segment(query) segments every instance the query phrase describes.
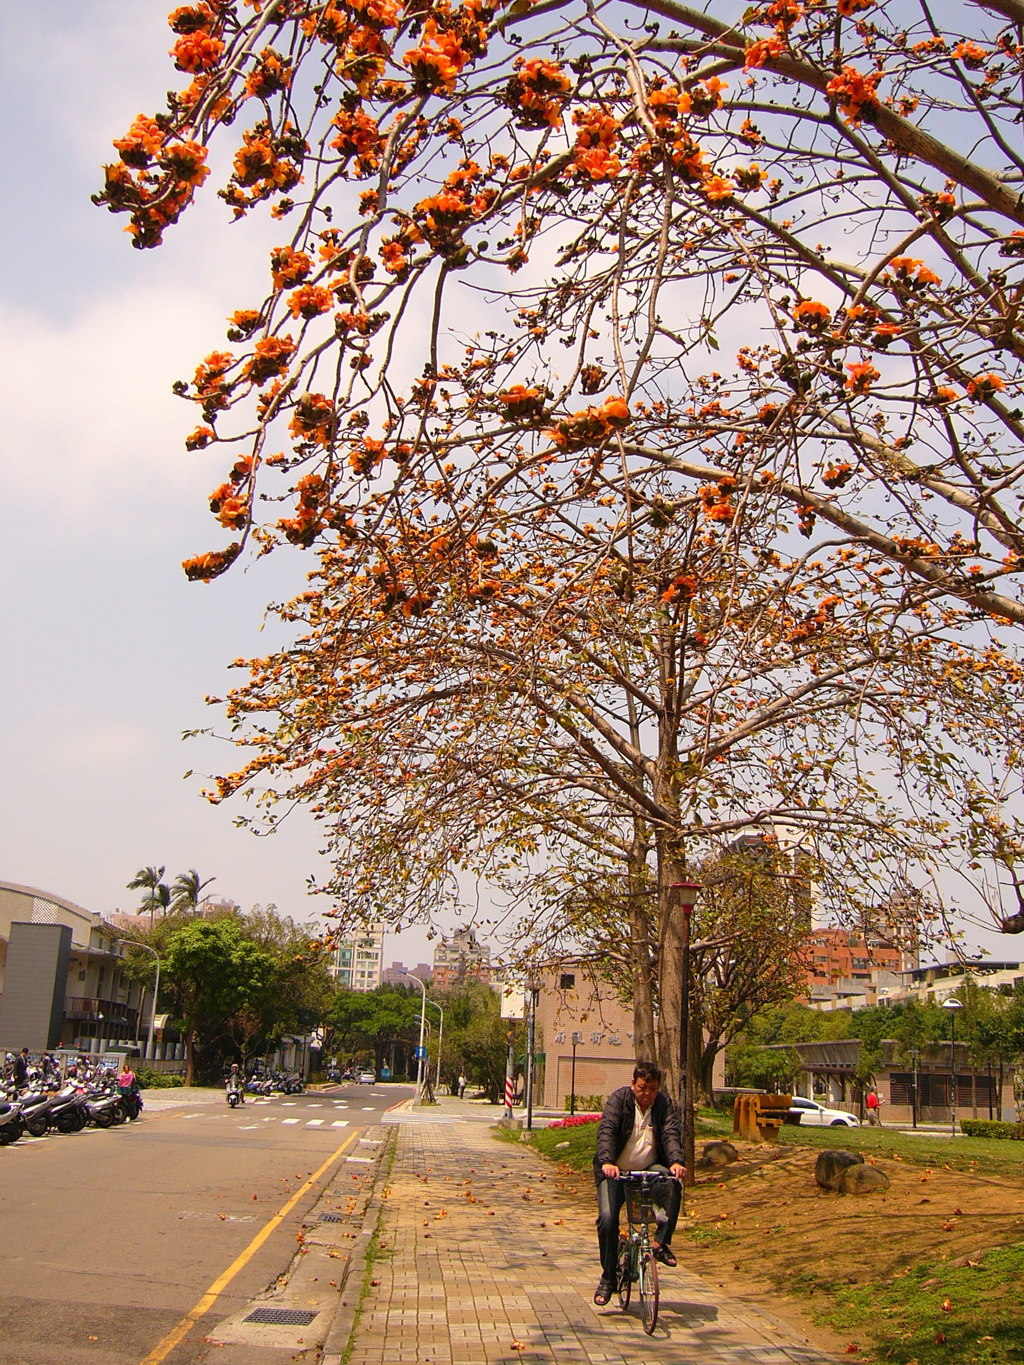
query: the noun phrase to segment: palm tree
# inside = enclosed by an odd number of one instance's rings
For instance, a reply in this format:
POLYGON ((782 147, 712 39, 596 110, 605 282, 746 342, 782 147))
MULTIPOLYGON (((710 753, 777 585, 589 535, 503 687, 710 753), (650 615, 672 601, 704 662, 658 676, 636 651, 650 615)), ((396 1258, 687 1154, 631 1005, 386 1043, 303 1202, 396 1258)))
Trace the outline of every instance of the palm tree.
POLYGON ((171 886, 170 893, 170 907, 174 912, 193 913, 197 911, 202 891, 216 878, 212 877, 202 881, 197 870, 193 868, 183 874, 178 874, 171 886))
POLYGON ((154 912, 158 909, 165 914, 171 903, 171 891, 163 882, 165 867, 149 867, 141 868, 127 884, 128 889, 142 889, 145 893, 137 914, 149 913, 152 928, 154 912))

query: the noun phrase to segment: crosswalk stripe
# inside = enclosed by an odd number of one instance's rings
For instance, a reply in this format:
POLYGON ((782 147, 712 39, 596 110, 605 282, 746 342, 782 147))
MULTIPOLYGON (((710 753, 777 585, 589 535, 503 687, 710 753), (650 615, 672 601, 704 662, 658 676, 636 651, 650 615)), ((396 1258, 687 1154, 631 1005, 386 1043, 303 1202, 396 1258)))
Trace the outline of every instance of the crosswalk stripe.
POLYGON ((281 1120, 284 1125, 297 1124, 301 1122, 301 1120, 294 1118, 289 1118, 281 1120))
POLYGON ((324 1120, 322 1119, 315 1119, 307 1121, 306 1126, 308 1127, 319 1126, 323 1124, 324 1120))
POLYGON ((349 1126, 348 1120, 336 1120, 331 1123, 331 1128, 339 1128, 349 1126))

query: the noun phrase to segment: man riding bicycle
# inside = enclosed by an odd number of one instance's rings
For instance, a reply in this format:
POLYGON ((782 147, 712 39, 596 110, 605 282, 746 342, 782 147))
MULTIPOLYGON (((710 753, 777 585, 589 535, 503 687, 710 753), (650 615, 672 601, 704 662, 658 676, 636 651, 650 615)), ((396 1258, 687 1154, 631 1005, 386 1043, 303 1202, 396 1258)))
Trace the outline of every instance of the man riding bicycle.
MULTIPOLYGON (((685 1175, 679 1119, 671 1100, 661 1090, 662 1072, 654 1063, 640 1062, 634 1068, 632 1084, 618 1088, 606 1101, 598 1131, 594 1163, 598 1208, 597 1225, 602 1271, 593 1300, 600 1307, 608 1303, 614 1290, 618 1252, 620 1214, 625 1195, 619 1177, 622 1172, 654 1171, 680 1179, 685 1175)), ((653 1244, 656 1258, 668 1267, 678 1264, 670 1245, 680 1210, 681 1194, 678 1181, 665 1181, 665 1223, 659 1223, 658 1238, 653 1244)))

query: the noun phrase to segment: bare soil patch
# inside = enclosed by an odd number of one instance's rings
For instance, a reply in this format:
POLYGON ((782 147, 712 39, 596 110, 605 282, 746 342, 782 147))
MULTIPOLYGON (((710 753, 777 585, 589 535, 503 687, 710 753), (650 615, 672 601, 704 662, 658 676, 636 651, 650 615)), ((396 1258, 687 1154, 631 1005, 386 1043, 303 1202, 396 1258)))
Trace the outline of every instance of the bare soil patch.
MULTIPOLYGON (((692 1246, 685 1249, 688 1267, 734 1296, 765 1307, 790 1323, 822 1349, 842 1353, 854 1342, 814 1320, 814 1291, 838 1285, 893 1280, 924 1259, 964 1264, 980 1259, 989 1249, 1024 1240, 1024 1193, 1012 1180, 968 1173, 941 1166, 927 1168, 893 1159, 866 1158, 884 1171, 892 1183, 888 1192, 849 1197, 821 1190, 813 1180, 819 1148, 783 1147, 736 1142, 742 1161, 715 1173, 703 1173, 686 1197, 686 1216, 681 1220, 692 1246)), ((860 1341, 860 1359, 869 1354, 860 1341)))

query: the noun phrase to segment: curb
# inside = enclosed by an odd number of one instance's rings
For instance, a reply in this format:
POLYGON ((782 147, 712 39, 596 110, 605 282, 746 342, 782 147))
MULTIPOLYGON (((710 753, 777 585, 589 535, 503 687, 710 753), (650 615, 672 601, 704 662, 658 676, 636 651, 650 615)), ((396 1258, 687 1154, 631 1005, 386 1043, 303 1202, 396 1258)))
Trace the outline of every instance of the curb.
POLYGON ((386 1191, 397 1147, 397 1129, 393 1127, 386 1138, 387 1148, 382 1153, 374 1174, 373 1189, 367 1204, 362 1226, 351 1247, 339 1289, 339 1305, 322 1347, 319 1365, 341 1365, 358 1320, 362 1305, 369 1249, 378 1228, 386 1191))

